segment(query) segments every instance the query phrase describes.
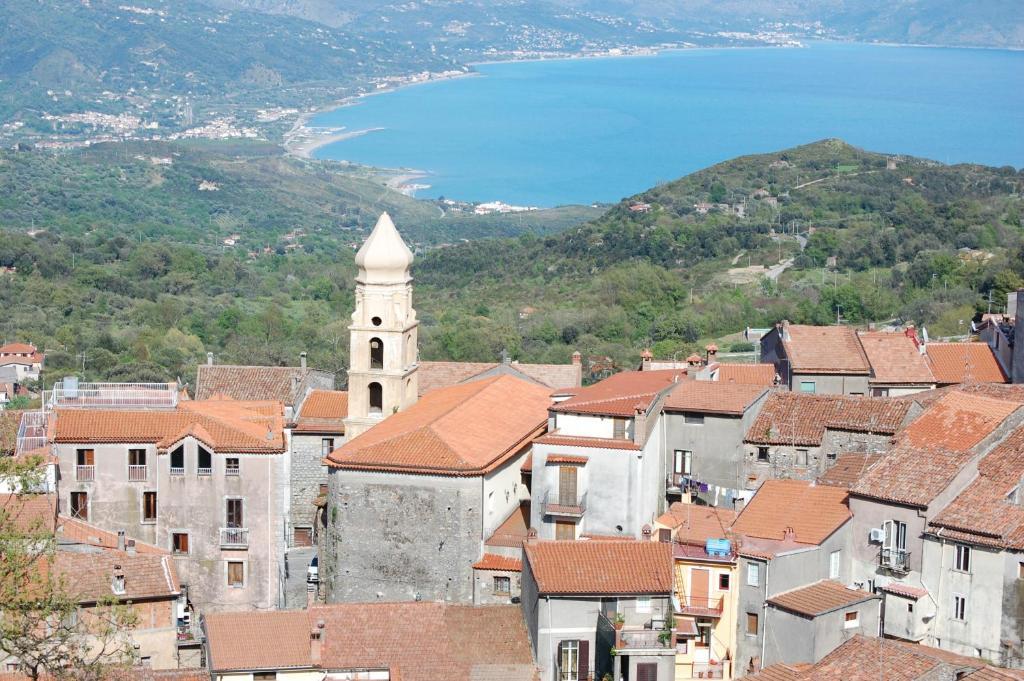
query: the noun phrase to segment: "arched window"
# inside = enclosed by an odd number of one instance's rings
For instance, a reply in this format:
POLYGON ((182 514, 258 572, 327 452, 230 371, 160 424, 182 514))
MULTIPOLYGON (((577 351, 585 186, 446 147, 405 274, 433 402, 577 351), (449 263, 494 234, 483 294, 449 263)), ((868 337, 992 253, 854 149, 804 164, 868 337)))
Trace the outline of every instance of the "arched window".
POLYGON ((370 369, 383 369, 383 363, 384 353, 383 342, 378 338, 371 338, 370 343, 370 369))
POLYGON ((383 405, 383 397, 381 383, 373 382, 368 385, 369 393, 369 412, 372 414, 378 414, 382 413, 383 405))

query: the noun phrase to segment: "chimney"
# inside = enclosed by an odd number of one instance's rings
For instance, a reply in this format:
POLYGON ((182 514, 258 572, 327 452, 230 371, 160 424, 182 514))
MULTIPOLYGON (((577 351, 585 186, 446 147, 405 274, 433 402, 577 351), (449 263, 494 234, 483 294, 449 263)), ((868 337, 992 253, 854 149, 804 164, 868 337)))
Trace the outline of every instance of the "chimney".
POLYGON ((650 541, 652 537, 653 531, 649 524, 645 524, 642 528, 642 535, 645 540, 650 541))
POLYGON ((528 540, 536 540, 538 537, 538 532, 536 528, 531 526, 528 530, 527 537, 528 540))
POLYGON ((581 365, 582 361, 582 357, 581 353, 577 350, 572 353, 572 365, 581 365))
POLYGON ((718 346, 714 343, 708 345, 705 349, 707 353, 707 363, 710 364, 717 360, 718 346))
POLYGON ((212 352, 207 352, 206 358, 206 362, 208 366, 212 366, 214 363, 214 353, 212 352))
POLYGON ((647 414, 645 406, 641 404, 637 404, 635 408, 634 416, 633 435, 632 439, 634 443, 642 446, 644 443, 644 437, 647 431, 647 414))
POLYGON ((133 539, 127 539, 126 541, 125 548, 126 552, 130 555, 136 555, 136 541, 133 539))
POLYGON ((300 353, 300 367, 304 370, 307 366, 307 353, 304 351, 300 353))
POLYGON ((786 527, 784 531, 783 541, 787 542, 791 542, 795 541, 795 530, 791 527, 786 527))
POLYGON ((1018 289, 1015 302, 1016 302, 1014 333, 1014 344, 1012 350, 1012 358, 1011 379, 1013 383, 1024 383, 1024 341, 1024 307, 1024 289, 1018 289))
POLYGON ((319 667, 322 662, 322 650, 325 627, 325 621, 320 618, 310 632, 310 654, 311 662, 314 667, 319 667))
POLYGON ((650 370, 653 357, 653 353, 649 348, 645 348, 641 353, 641 371, 650 370))
POLYGON ((125 530, 119 530, 117 533, 117 550, 121 551, 125 551, 126 547, 126 534, 125 530))

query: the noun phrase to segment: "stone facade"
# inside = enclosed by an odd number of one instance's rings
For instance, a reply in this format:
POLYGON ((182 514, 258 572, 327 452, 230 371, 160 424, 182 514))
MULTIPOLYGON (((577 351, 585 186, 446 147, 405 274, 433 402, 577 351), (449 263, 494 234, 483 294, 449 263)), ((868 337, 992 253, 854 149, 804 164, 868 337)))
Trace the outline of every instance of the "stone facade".
POLYGON ((782 479, 815 480, 835 464, 838 456, 845 453, 885 453, 891 448, 892 435, 827 429, 819 446, 764 445, 746 442, 743 472, 746 489, 757 489, 765 480, 782 479), (763 460, 762 449, 768 449, 768 461, 763 460))
POLYGON ((324 439, 332 440, 336 448, 341 442, 344 436, 298 433, 293 433, 291 437, 290 496, 290 508, 288 522, 288 546, 296 545, 295 528, 314 528, 318 509, 314 504, 320 494, 321 486, 328 483, 327 467, 322 464, 324 439))

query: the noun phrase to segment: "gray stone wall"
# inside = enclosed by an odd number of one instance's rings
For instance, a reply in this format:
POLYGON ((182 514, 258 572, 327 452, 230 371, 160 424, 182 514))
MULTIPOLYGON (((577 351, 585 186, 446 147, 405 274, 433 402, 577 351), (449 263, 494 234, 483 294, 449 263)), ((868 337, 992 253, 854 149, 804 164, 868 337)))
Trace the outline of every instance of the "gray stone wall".
POLYGON ((474 570, 474 604, 478 605, 501 604, 510 604, 513 597, 519 597, 521 593, 521 573, 513 571, 483 570, 474 570), (510 593, 496 593, 494 589, 494 580, 495 576, 508 577, 510 581, 510 593))
POLYGON ((288 544, 292 545, 294 526, 313 527, 316 514, 314 502, 318 495, 320 485, 328 482, 327 468, 321 463, 321 446, 323 437, 334 437, 336 447, 341 444, 342 436, 299 434, 293 433, 291 439, 290 502, 290 509, 288 529, 288 544))
POLYGON ((321 567, 326 581, 323 585, 328 602, 352 602, 374 600, 404 601, 416 599, 471 603, 473 599, 473 563, 479 559, 482 545, 481 478, 455 478, 331 469, 329 476, 329 498, 326 529, 321 533, 321 567))
POLYGON ((814 480, 831 468, 840 454, 848 452, 887 452, 891 446, 892 435, 826 429, 820 446, 769 445, 769 463, 759 461, 757 457, 760 445, 747 443, 744 461, 744 483, 748 489, 754 489, 768 479, 787 479, 814 480), (800 450, 806 450, 805 455, 800 450))

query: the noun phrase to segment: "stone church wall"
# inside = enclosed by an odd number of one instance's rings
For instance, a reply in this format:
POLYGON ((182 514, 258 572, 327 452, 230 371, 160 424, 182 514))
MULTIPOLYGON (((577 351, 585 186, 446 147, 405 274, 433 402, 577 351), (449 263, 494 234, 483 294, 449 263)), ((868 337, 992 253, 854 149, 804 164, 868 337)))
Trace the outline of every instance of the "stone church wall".
POLYGON ((479 557, 482 542, 481 478, 457 478, 366 472, 333 469, 329 475, 329 500, 326 529, 321 533, 321 560, 322 584, 328 602, 389 601, 434 600, 469 603, 473 600, 473 564, 479 557))

